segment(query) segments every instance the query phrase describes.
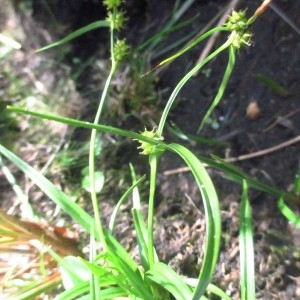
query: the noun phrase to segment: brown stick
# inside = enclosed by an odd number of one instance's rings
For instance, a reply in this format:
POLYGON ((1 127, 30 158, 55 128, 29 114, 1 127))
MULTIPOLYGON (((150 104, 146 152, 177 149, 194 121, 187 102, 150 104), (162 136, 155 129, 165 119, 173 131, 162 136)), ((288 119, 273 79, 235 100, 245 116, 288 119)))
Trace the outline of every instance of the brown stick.
MULTIPOLYGON (((272 147, 261 150, 253 153, 242 155, 235 157, 224 159, 225 162, 233 162, 245 160, 250 159, 268 154, 282 149, 298 142, 300 142, 300 135, 297 136, 287 141, 272 147)), ((167 176, 190 171, 190 167, 181 167, 183 168, 179 168, 171 170, 165 171, 163 174, 167 176)))

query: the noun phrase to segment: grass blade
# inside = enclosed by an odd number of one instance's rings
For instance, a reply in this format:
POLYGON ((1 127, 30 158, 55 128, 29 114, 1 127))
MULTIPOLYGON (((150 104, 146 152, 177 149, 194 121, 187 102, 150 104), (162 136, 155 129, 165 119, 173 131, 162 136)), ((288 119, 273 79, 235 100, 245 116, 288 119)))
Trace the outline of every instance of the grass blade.
POLYGON ((287 220, 293 224, 297 227, 300 228, 300 217, 297 216, 295 212, 294 212, 287 206, 282 197, 280 197, 277 204, 280 211, 287 219, 287 220))
POLYGON ((148 257, 150 269, 152 267, 155 262, 155 255, 153 238, 154 226, 154 212, 155 192, 156 188, 157 170, 158 156, 155 152, 154 154, 150 154, 149 158, 150 172, 150 185, 149 190, 148 211, 148 229, 147 227, 148 233, 148 257))
POLYGON ((38 283, 39 284, 34 284, 31 286, 27 286, 16 293, 13 294, 5 298, 7 300, 30 300, 34 299, 43 293, 47 293, 46 292, 51 290, 56 287, 61 283, 61 278, 59 273, 55 273, 50 277, 46 277, 43 281, 38 283))
POLYGON ((61 45, 66 43, 90 31, 94 30, 101 27, 110 27, 110 22, 105 20, 101 20, 103 21, 98 21, 94 22, 75 31, 64 38, 58 41, 46 46, 35 51, 38 52, 39 52, 47 50, 61 45))
POLYGON ((41 174, 25 162, 10 151, 1 145, 0 146, 0 153, 15 164, 18 168, 36 184, 51 200, 57 204, 77 222, 84 228, 89 232, 90 230, 90 226, 94 223, 94 219, 89 215, 68 197, 65 193, 60 190, 51 182, 41 174))
POLYGON ((243 191, 241 204, 240 217, 240 234, 239 238, 240 242, 240 273, 241 295, 241 300, 255 300, 255 281, 254 258, 253 230, 252 227, 252 216, 251 209, 248 197, 248 186, 246 180, 243 183, 243 191))
POLYGON ((211 114, 214 109, 219 103, 223 95, 228 83, 230 77, 234 67, 235 61, 235 48, 231 45, 229 48, 229 57, 228 64, 225 71, 222 81, 217 94, 203 118, 197 132, 198 134, 211 114))
POLYGON ((79 299, 80 296, 89 292, 89 281, 85 281, 85 282, 78 283, 75 287, 69 290, 67 290, 61 293, 55 297, 55 300, 66 300, 75 299, 79 299))
POLYGON ((132 293, 143 299, 152 299, 152 293, 150 288, 148 284, 144 280, 140 270, 137 264, 128 253, 113 236, 107 233, 106 237, 107 249, 108 252, 106 258, 107 261, 111 262, 112 265, 123 274, 124 274, 128 281, 134 289, 132 293))
POLYGON ((113 233, 113 231, 117 215, 118 212, 120 208, 123 203, 133 191, 145 178, 145 176, 142 176, 139 180, 135 181, 131 187, 123 194, 121 198, 118 202, 113 211, 108 227, 110 232, 113 233))
POLYGON ((254 78, 258 80, 260 82, 266 85, 268 89, 279 95, 284 97, 288 97, 290 94, 290 93, 286 88, 282 86, 276 81, 269 77, 262 74, 254 74, 254 78))
POLYGON ((1 168, 3 174, 6 178, 8 182, 9 182, 17 197, 21 204, 20 206, 22 218, 33 221, 38 219, 38 218, 34 213, 34 211, 29 202, 28 196, 26 195, 22 189, 17 183, 16 179, 10 171, 8 167, 3 163, 1 155, 0 156, 0 170, 1 168))
POLYGON ((144 42, 136 48, 136 51, 141 51, 145 49, 148 51, 156 47, 157 44, 164 38, 171 33, 175 31, 185 27, 189 25, 193 22, 195 21, 196 17, 193 17, 176 25, 172 26, 166 26, 166 28, 161 30, 161 31, 153 36, 149 39, 144 42))
POLYGON ((25 109, 21 107, 16 107, 8 106, 7 109, 14 112, 29 115, 48 120, 51 120, 70 125, 75 127, 79 127, 89 129, 95 129, 101 132, 110 133, 130 138, 136 140, 142 141, 148 143, 152 145, 164 145, 160 140, 149 138, 143 135, 130 131, 117 128, 110 126, 102 125, 98 125, 91 123, 74 119, 48 114, 38 112, 25 109))
POLYGON ((192 295, 192 290, 176 272, 172 268, 167 265, 160 262, 153 265, 151 269, 146 273, 146 277, 157 283, 172 294, 177 300, 182 300, 191 299, 192 295))
MULTIPOLYGON (((189 71, 180 81, 176 86, 173 91, 166 105, 161 117, 157 132, 160 137, 162 134, 163 129, 170 110, 178 94, 183 87, 190 78, 197 72, 207 63, 213 58, 230 46, 230 42, 226 42, 217 49, 189 71)), ((173 59, 169 58, 168 60, 172 60, 173 59)), ((167 60, 166 61, 163 62, 167 62, 167 60)))
POLYGON ((227 146, 228 148, 229 144, 228 143, 223 141, 212 139, 205 138, 200 136, 196 135, 187 134, 184 132, 179 128, 172 122, 172 124, 166 124, 167 130, 171 133, 178 138, 186 141, 193 142, 201 144, 215 146, 215 147, 219 147, 223 146, 223 147, 227 146))
MULTIPOLYGON (((134 227, 135 227, 140 256, 144 270, 148 271, 150 266, 149 259, 149 246, 148 235, 153 233, 148 230, 147 229, 146 224, 143 217, 141 208, 140 195, 137 187, 136 187, 133 192, 133 207, 132 211, 134 223, 134 227)), ((132 166, 131 167, 131 173, 133 181, 133 183, 136 183, 136 175, 134 170, 132 166)), ((152 252, 153 253, 153 257, 155 262, 159 262, 158 261, 157 255, 154 248, 152 252)))
POLYGON ((203 165, 195 155, 183 146, 176 144, 169 144, 168 149, 176 153, 182 157, 191 170, 197 183, 201 193, 204 205, 206 224, 206 240, 203 261, 199 277, 199 283, 196 288, 192 300, 200 299, 206 290, 208 285, 210 282, 213 275, 218 258, 220 245, 221 229, 221 224, 220 209, 217 195, 211 179, 203 165))
MULTIPOLYGON (((253 178, 242 171, 239 168, 232 164, 224 161, 224 160, 214 155, 212 155, 213 160, 205 157, 198 155, 198 158, 203 162, 214 168, 218 169, 225 173, 228 179, 240 183, 242 183, 245 178, 250 186, 256 189, 269 193, 278 197, 283 196, 287 200, 294 201, 292 202, 300 203, 299 196, 296 194, 280 190, 277 188, 267 185, 253 178)), ((8 110, 41 118, 55 121, 70 125, 76 127, 91 129, 95 129, 101 132, 111 133, 122 136, 131 138, 135 140, 139 140, 153 145, 161 146, 162 148, 166 148, 166 145, 162 141, 149 138, 140 134, 124 130, 109 126, 101 125, 97 125, 87 122, 79 121, 74 119, 48 114, 32 111, 19 107, 7 106, 8 110)), ((298 184, 300 187, 300 179, 298 184)))
POLYGON ((173 55, 162 61, 156 66, 156 68, 161 66, 179 57, 196 46, 199 43, 203 40, 208 37, 214 33, 218 31, 227 31, 229 30, 225 27, 216 27, 205 33, 199 37, 189 45, 187 47, 173 55))
POLYGON ((214 155, 211 155, 214 160, 209 159, 205 157, 198 156, 200 160, 206 163, 210 166, 221 171, 225 174, 227 179, 243 184, 243 180, 246 180, 248 185, 253 188, 257 189, 275 196, 278 197, 282 196, 285 199, 287 199, 296 203, 300 203, 299 197, 295 194, 290 192, 286 192, 277 188, 273 186, 268 185, 250 176, 244 172, 239 168, 231 163, 229 163, 218 157, 214 155))

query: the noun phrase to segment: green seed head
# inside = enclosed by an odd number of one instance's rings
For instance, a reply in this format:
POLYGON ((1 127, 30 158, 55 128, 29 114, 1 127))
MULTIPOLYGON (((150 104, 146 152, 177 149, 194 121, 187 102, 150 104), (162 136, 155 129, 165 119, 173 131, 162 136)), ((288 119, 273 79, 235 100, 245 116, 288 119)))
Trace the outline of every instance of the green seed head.
POLYGON ((125 16, 124 12, 120 10, 121 11, 115 11, 117 12, 113 13, 110 11, 109 10, 107 19, 112 25, 114 30, 119 30, 123 28, 125 23, 127 19, 125 16))
POLYGON ((228 21, 225 25, 226 25, 226 27, 232 31, 235 30, 239 31, 241 30, 245 30, 247 26, 247 22, 248 20, 246 17, 246 10, 242 10, 244 11, 238 11, 240 12, 233 11, 231 16, 229 16, 228 21))
POLYGON ((249 21, 246 16, 246 10, 242 10, 244 11, 238 11, 240 12, 233 11, 231 16, 228 18, 228 22, 224 25, 231 31, 231 34, 229 38, 231 40, 231 44, 237 49, 239 49, 244 45, 248 45, 248 47, 251 43, 251 37, 252 35, 250 30, 248 29, 249 21))
POLYGON ((119 62, 123 60, 126 55, 127 55, 129 51, 129 47, 125 39, 121 40, 117 40, 115 44, 114 45, 113 53, 115 61, 119 62))
MULTIPOLYGON (((158 150, 155 145, 150 144, 146 142, 142 141, 139 140, 140 146, 137 148, 142 150, 140 153, 140 154, 145 155, 149 155, 153 153, 158 150)), ((145 128, 143 132, 141 132, 141 135, 159 141, 161 141, 165 138, 158 136, 158 135, 156 130, 154 129, 150 131, 149 131, 145 128)))
POLYGON ((104 0, 103 3, 107 8, 109 10, 116 8, 117 8, 122 4, 123 0, 104 0))
POLYGON ((243 32, 233 31, 230 36, 232 46, 234 46, 234 48, 239 49, 244 45, 250 46, 251 44, 251 34, 247 32, 243 32))

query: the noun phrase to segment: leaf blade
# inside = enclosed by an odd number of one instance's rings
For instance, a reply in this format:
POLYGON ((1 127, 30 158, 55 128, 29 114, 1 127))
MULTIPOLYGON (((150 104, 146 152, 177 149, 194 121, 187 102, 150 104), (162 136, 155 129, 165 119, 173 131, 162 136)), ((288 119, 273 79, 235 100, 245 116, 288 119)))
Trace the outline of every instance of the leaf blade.
POLYGON ((110 26, 110 22, 105 20, 101 20, 103 21, 98 21, 94 22, 75 31, 68 35, 64 38, 51 44, 36 50, 36 52, 40 52, 59 46, 64 44, 88 32, 96 29, 102 27, 108 27, 110 26))

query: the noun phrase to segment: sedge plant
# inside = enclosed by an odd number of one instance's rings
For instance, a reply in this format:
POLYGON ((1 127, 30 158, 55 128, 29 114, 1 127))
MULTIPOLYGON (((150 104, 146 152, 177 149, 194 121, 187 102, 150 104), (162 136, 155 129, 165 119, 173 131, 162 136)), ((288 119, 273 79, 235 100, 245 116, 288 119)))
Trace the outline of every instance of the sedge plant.
MULTIPOLYGON (((122 27, 126 19, 122 7, 122 0, 104 0, 108 15, 108 20, 98 22, 88 29, 100 26, 109 27, 110 37, 111 68, 102 93, 93 123, 31 111, 18 107, 10 107, 9 110, 88 129, 91 131, 89 156, 90 196, 94 214, 93 217, 85 211, 67 195, 46 178, 6 148, 0 144, 0 153, 15 164, 22 171, 53 201, 57 204, 90 235, 90 254, 88 259, 77 256, 61 257, 50 248, 49 253, 60 263, 62 280, 65 291, 58 295, 55 299, 115 299, 119 298, 134 299, 165 299, 192 300, 207 299, 205 293, 209 292, 225 299, 231 299, 224 291, 211 283, 218 259, 220 248, 221 230, 221 215, 218 197, 213 182, 204 165, 206 163, 220 169, 237 181, 243 182, 243 190, 240 221, 241 265, 241 293, 243 299, 255 299, 254 274, 253 239, 250 207, 247 191, 250 186, 281 196, 290 200, 298 196, 278 191, 252 179, 233 166, 217 158, 209 159, 198 157, 187 148, 179 144, 165 142, 163 134, 168 115, 179 92, 189 79, 207 63, 223 51, 228 51, 229 60, 218 92, 210 107, 201 122, 199 129, 203 126, 214 108, 220 101, 234 67, 236 51, 250 44, 251 35, 250 26, 265 9, 270 1, 265 1, 250 19, 246 17, 246 11, 233 12, 224 26, 215 28, 204 34, 183 50, 161 62, 158 67, 180 56, 216 31, 228 31, 229 35, 227 41, 185 75, 175 88, 170 97, 162 114, 158 127, 150 130, 146 129, 139 133, 101 124, 101 119, 113 77, 121 61, 129 50, 125 40, 117 40, 116 31, 122 27), (156 251, 153 237, 157 174, 160 157, 167 151, 172 152, 179 156, 190 169, 201 194, 205 211, 206 235, 202 263, 198 278, 183 278, 169 266, 161 261, 156 251), (138 178, 132 165, 130 169, 132 184, 119 200, 112 215, 108 228, 103 224, 95 180, 95 154, 96 138, 98 133, 111 133, 138 141, 140 154, 149 157, 150 178, 147 222, 144 219, 139 188, 145 177, 138 178), (132 213, 140 259, 136 261, 115 237, 114 227, 117 221, 118 211, 122 203, 132 196, 132 213)), ((86 27, 59 42, 48 46, 44 49, 59 45, 87 31, 86 27)), ((299 193, 299 179, 297 179, 295 192, 299 193)), ((286 208, 286 204, 281 199, 278 206, 286 208)))

